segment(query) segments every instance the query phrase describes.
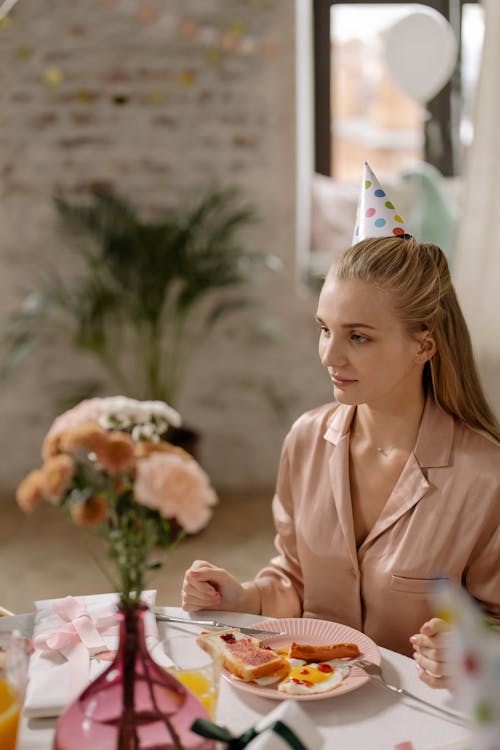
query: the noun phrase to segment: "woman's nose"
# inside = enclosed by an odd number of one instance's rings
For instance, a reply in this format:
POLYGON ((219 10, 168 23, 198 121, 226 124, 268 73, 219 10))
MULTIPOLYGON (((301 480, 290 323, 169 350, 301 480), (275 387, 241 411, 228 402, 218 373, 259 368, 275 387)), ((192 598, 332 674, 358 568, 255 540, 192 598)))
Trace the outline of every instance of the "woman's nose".
POLYGON ((324 340, 320 345, 320 358, 322 365, 326 367, 339 366, 345 363, 346 357, 340 342, 333 334, 330 338, 324 340))

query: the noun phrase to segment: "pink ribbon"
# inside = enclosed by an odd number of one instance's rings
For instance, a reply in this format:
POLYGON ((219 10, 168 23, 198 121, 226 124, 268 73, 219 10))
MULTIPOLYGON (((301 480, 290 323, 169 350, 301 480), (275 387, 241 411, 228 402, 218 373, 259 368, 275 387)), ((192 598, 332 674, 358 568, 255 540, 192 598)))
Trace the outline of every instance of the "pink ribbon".
POLYGON ((52 607, 55 612, 64 623, 59 626, 36 635, 33 641, 34 647, 46 653, 58 652, 69 662, 72 676, 71 682, 85 685, 89 679, 90 657, 108 648, 102 636, 114 634, 118 632, 115 605, 109 604, 99 607, 93 614, 89 612, 84 598, 67 596, 63 599, 56 601, 52 607))

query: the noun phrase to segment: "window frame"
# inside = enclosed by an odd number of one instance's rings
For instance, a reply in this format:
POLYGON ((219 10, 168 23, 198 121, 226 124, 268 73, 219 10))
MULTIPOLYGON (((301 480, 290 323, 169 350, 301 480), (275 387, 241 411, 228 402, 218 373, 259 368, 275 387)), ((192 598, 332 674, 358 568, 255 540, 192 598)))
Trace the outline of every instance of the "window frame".
MULTIPOLYGON (((470 2, 476 3, 480 0, 415 0, 421 4, 437 9, 452 25, 457 36, 459 53, 455 70, 449 82, 426 106, 430 116, 424 124, 424 159, 437 167, 444 176, 454 176, 460 172, 459 155, 459 128, 461 89, 460 58, 463 5, 470 2)), ((331 177, 332 151, 331 118, 331 65, 330 10, 334 4, 399 4, 405 0, 313 0, 313 29, 314 41, 313 45, 314 117, 314 159, 316 172, 331 177)))

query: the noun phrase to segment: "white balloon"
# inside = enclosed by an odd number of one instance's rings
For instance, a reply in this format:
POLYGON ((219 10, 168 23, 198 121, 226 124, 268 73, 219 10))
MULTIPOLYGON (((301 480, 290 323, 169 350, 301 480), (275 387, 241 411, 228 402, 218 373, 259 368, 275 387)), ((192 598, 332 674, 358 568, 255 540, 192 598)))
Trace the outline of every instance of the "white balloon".
POLYGON ((384 42, 384 52, 386 65, 393 80, 401 90, 414 99, 423 103, 433 98, 449 80, 454 70, 457 61, 458 47, 456 36, 451 25, 441 13, 431 8, 422 8, 401 18, 386 31, 384 42))

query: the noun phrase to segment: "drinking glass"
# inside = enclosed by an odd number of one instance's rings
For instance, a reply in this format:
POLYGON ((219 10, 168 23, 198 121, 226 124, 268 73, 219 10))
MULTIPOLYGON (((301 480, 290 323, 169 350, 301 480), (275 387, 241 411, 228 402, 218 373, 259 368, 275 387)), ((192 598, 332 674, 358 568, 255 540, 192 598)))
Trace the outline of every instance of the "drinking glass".
POLYGON ((24 697, 29 656, 29 645, 27 640, 14 630, 0 646, 0 750, 15 750, 20 713, 24 697))
POLYGON ((219 688, 222 660, 220 656, 213 656, 204 651, 196 642, 197 633, 180 631, 173 629, 155 648, 152 652, 153 658, 195 694, 207 710, 211 718, 215 718, 219 688))

